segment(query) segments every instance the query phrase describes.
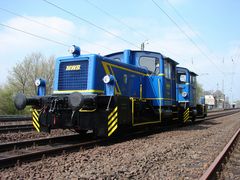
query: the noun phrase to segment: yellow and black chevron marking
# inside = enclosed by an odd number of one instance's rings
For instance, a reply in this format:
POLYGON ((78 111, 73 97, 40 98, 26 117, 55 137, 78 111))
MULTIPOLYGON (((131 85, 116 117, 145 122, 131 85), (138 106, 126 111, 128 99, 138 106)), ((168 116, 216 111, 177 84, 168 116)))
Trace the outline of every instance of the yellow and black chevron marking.
POLYGON ((184 123, 188 121, 189 119, 189 108, 188 108, 184 111, 183 115, 183 119, 184 123))
POLYGON ((108 136, 111 136, 113 132, 117 129, 118 125, 117 122, 118 124, 118 107, 115 107, 113 111, 109 114, 108 119, 108 136))
POLYGON ((33 109, 32 112, 32 121, 33 125, 38 132, 40 132, 39 116, 39 112, 35 109, 33 109))

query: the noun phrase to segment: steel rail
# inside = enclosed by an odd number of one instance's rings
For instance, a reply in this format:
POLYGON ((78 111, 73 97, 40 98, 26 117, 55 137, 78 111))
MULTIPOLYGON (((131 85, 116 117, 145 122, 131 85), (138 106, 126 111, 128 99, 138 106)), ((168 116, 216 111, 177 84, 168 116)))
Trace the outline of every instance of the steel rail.
POLYGON ((196 121, 200 121, 209 120, 216 118, 224 117, 225 116, 232 115, 236 113, 239 113, 240 112, 239 108, 238 110, 229 111, 225 111, 217 113, 211 114, 204 118, 197 118, 196 121))
POLYGON ((0 133, 19 132, 19 131, 22 132, 30 131, 34 129, 33 125, 31 124, 24 124, 22 125, 12 125, 0 126, 0 133))
POLYGON ((0 146, 0 152, 15 150, 17 149, 30 147, 32 146, 36 146, 49 144, 56 143, 65 142, 74 138, 80 137, 79 136, 79 134, 74 134, 72 135, 66 135, 53 137, 43 138, 27 140, 14 142, 1 143, 0 146))
POLYGON ((32 117, 31 119, 31 116, 26 116, 12 115, 0 115, 0 122, 7 122, 22 121, 31 121, 32 117))
POLYGON ((102 141, 102 139, 93 139, 91 134, 87 134, 84 136, 79 136, 79 134, 75 134, 73 135, 68 135, 55 137, 38 139, 25 141, 20 142, 6 143, 0 145, 0 148, 2 152, 0 152, 0 168, 3 168, 13 166, 18 163, 39 160, 44 156, 49 156, 62 154, 60 153, 68 151, 70 152, 73 151, 78 151, 81 147, 83 148, 87 148, 91 147, 91 144, 93 146, 102 141))
POLYGON ((234 144, 239 137, 240 135, 240 128, 239 128, 226 145, 220 153, 215 159, 209 167, 201 177, 200 180, 202 180, 215 179, 216 175, 216 172, 220 167, 222 163, 225 158, 229 153, 234 145, 234 144))
POLYGON ((86 142, 78 142, 72 143, 58 144, 49 145, 37 147, 32 149, 32 151, 27 150, 17 151, 22 154, 8 155, 1 157, 0 162, 0 166, 1 168, 13 166, 18 163, 25 162, 33 161, 36 160, 40 160, 42 157, 47 156, 54 156, 67 152, 79 151, 80 148, 90 148, 96 146, 97 144, 102 142, 103 141, 100 139, 95 140, 89 140, 86 142))

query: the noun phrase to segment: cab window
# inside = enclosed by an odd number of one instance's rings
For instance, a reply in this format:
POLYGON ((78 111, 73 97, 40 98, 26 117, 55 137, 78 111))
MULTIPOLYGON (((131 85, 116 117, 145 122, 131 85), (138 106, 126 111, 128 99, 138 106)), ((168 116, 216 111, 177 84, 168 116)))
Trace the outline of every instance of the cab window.
POLYGON ((120 61, 122 60, 119 58, 113 58, 113 60, 121 62, 120 61))
POLYGON ((167 61, 165 59, 164 64, 164 73, 165 71, 164 75, 165 73, 165 78, 170 79, 171 79, 171 64, 167 61))
POLYGON ((150 71, 155 74, 159 74, 159 62, 158 58, 154 57, 151 57, 143 56, 139 58, 139 65, 144 68, 146 68, 150 71))
POLYGON ((196 76, 191 76, 190 79, 191 77, 191 81, 190 81, 193 86, 197 85, 196 84, 196 76))
POLYGON ((178 73, 178 84, 185 84, 187 82, 186 73, 178 73))

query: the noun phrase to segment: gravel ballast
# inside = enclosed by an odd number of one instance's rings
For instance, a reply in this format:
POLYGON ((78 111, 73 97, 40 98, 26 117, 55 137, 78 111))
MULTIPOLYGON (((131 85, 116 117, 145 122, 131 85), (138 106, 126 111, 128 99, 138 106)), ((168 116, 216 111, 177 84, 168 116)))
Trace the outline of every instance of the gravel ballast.
POLYGON ((55 179, 76 179, 80 178, 101 179, 121 179, 125 178, 142 179, 198 179, 204 172, 222 149, 231 137, 240 126, 240 112, 233 115, 203 122, 190 126, 177 128, 177 130, 164 132, 137 139, 132 140, 107 146, 101 146, 90 149, 68 154, 64 154, 60 156, 47 158, 37 161, 6 169, 0 171, 2 179, 30 179, 34 178, 55 179))
POLYGON ((39 133, 34 130, 34 131, 25 132, 7 133, 0 134, 0 142, 3 143, 10 142, 14 142, 26 140, 42 138, 47 137, 52 137, 64 135, 76 134, 75 132, 68 130, 54 129, 56 130, 52 130, 50 134, 49 133, 45 133, 43 132, 39 133))

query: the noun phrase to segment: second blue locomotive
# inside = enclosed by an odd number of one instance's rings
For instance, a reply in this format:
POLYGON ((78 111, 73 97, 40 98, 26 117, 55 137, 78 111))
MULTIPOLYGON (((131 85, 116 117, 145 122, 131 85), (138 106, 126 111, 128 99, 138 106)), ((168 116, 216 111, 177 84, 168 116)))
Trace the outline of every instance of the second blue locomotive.
POLYGON ((199 116, 206 116, 206 106, 197 104, 196 95, 196 74, 185 68, 177 67, 177 62, 157 52, 143 51, 135 51, 127 50, 103 56, 93 54, 81 55, 78 47, 72 46, 72 56, 58 58, 56 62, 53 94, 27 98, 22 94, 18 94, 15 99, 15 104, 18 109, 23 109, 27 105, 32 105, 33 124, 37 131, 49 131, 54 128, 60 128, 64 129, 68 128, 76 130, 78 132, 85 132, 92 129, 97 136, 110 136, 119 130, 126 128, 131 128, 136 126, 157 125, 174 121, 186 122, 193 121, 199 116))

